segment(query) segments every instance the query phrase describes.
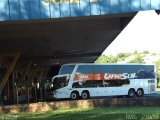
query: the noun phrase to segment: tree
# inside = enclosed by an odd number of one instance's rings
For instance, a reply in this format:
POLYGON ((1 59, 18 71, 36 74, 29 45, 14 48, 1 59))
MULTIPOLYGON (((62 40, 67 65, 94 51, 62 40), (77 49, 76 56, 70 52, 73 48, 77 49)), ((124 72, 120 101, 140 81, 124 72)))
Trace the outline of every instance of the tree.
POLYGON ((156 72, 158 80, 157 78, 157 84, 159 88, 160 86, 160 59, 154 62, 154 63, 156 67, 156 72))
POLYGON ((154 63, 156 66, 157 74, 158 78, 160 78, 160 59, 154 62, 154 63))
POLYGON ((116 63, 117 62, 117 58, 113 56, 103 56, 105 55, 101 56, 94 62, 97 63, 116 63))
POLYGON ((141 53, 143 54, 149 54, 149 51, 146 50, 141 53))
POLYGON ((123 61, 132 54, 130 53, 121 53, 117 54, 117 60, 119 61, 123 61))
POLYGON ((134 53, 135 54, 139 53, 135 50, 134 53))
POLYGON ((136 58, 134 58, 127 63, 144 63, 144 56, 140 54, 138 54, 134 57, 136 58))
POLYGON ((151 53, 152 56, 156 56, 157 54, 153 52, 154 53, 151 53))

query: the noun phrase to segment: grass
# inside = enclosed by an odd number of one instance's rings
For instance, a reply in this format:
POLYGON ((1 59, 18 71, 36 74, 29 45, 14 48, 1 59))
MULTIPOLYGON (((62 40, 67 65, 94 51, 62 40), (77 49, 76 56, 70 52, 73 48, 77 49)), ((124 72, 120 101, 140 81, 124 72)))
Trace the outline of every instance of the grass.
POLYGON ((64 109, 51 111, 47 112, 31 113, 26 113, 22 112, 17 114, 1 114, 0 116, 0 120, 130 120, 128 119, 133 120, 133 119, 140 120, 145 120, 150 119, 154 120, 156 119, 160 119, 160 107, 128 107, 126 108, 104 108, 86 109, 77 109, 79 108, 71 109, 64 109))

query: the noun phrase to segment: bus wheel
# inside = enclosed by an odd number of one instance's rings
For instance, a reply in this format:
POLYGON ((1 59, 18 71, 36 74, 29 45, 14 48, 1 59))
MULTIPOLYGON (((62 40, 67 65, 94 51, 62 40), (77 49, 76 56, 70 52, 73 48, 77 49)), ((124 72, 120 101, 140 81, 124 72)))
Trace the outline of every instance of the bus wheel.
POLYGON ((87 99, 91 96, 90 95, 88 91, 83 91, 81 95, 81 98, 83 99, 87 99))
POLYGON ((139 88, 136 93, 137 97, 142 97, 144 93, 143 89, 141 88, 139 88))
POLYGON ((74 91, 73 91, 70 96, 71 99, 74 100, 78 99, 79 95, 78 92, 74 91))
POLYGON ((129 89, 128 94, 129 97, 134 97, 135 95, 135 90, 133 89, 129 89))

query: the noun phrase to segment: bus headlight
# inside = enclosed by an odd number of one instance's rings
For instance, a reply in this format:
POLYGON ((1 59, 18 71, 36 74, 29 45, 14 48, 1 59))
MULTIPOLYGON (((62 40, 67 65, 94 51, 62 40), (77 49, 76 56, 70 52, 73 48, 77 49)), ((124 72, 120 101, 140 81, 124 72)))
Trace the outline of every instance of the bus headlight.
POLYGON ((57 91, 53 91, 53 95, 57 95, 55 94, 59 92, 57 91))
POLYGON ((56 95, 56 91, 53 91, 53 96, 55 99, 56 95))

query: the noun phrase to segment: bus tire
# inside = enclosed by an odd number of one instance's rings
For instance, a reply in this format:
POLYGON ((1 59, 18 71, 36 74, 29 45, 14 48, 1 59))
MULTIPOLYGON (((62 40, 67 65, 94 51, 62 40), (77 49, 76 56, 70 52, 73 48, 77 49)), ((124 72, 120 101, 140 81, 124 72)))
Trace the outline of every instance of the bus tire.
POLYGON ((70 98, 73 100, 75 100, 79 98, 79 95, 77 91, 73 91, 72 93, 71 91, 70 98))
POLYGON ((136 94, 137 97, 142 97, 144 94, 144 92, 142 88, 138 88, 136 94))
POLYGON ((82 92, 81 97, 82 99, 86 99, 90 98, 90 96, 89 91, 86 90, 82 92))
POLYGON ((131 98, 135 96, 135 91, 132 87, 130 90, 129 88, 128 95, 130 98, 131 98))

